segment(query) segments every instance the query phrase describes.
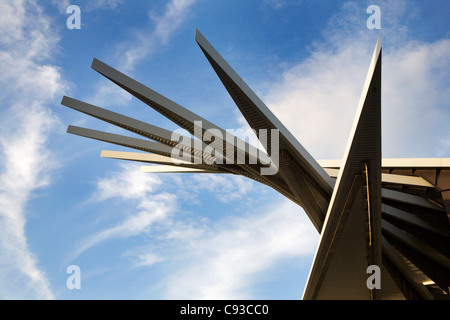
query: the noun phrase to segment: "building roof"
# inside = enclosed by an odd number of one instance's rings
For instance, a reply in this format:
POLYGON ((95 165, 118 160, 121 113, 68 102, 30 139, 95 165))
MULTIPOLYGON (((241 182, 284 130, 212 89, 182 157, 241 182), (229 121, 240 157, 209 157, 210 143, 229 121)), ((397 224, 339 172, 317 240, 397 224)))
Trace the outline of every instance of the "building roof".
POLYGON ((96 59, 92 62, 92 68, 190 133, 192 137, 177 135, 168 130, 67 97, 62 100, 63 105, 145 137, 140 139, 70 125, 67 132, 138 150, 141 152, 102 151, 101 157, 147 163, 140 170, 145 173, 200 173, 241 175, 269 186, 303 208, 321 236, 304 293, 303 299, 432 299, 449 297, 450 269, 450 159, 382 159, 381 135, 382 51, 380 38, 376 44, 343 159, 335 160, 315 160, 197 29, 195 40, 241 112, 264 146, 265 151, 251 145, 115 69, 96 59), (367 282, 373 266, 378 267, 381 273, 381 287, 371 287, 367 282))

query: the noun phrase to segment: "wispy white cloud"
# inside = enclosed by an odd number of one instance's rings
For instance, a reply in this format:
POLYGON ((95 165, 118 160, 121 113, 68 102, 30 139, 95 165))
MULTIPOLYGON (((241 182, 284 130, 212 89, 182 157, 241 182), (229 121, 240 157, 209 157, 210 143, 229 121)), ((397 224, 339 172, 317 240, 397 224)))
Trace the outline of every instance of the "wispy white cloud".
MULTIPOLYGON (((309 151, 317 158, 340 158, 343 154, 359 99, 376 39, 376 31, 369 31, 361 22, 361 5, 355 2, 346 2, 342 11, 337 13, 325 34, 325 41, 315 44, 309 58, 293 66, 284 72, 281 81, 275 83, 264 99, 271 109, 309 151)), ((380 3, 383 11, 391 17, 383 24, 382 39, 390 39, 383 45, 383 152, 390 157, 412 157, 441 156, 449 152, 448 147, 434 140, 435 136, 449 136, 450 130, 447 125, 450 114, 444 107, 449 98, 449 89, 441 84, 449 82, 449 75, 444 70, 449 70, 449 40, 443 40, 432 43, 413 41, 403 23, 410 18, 405 15, 411 11, 404 1, 380 3)))
POLYGON ((254 191, 255 187, 251 180, 244 177, 238 176, 210 175, 206 174, 193 175, 193 185, 190 189, 190 191, 199 193, 207 191, 209 193, 213 194, 214 197, 221 202, 228 203, 234 200, 245 198, 247 194, 254 191))
POLYGON ((154 265, 154 264, 165 260, 161 257, 151 253, 144 253, 146 254, 139 255, 138 258, 139 259, 136 265, 138 267, 154 265))
POLYGON ((121 170, 110 175, 106 178, 100 179, 97 183, 97 192, 91 197, 97 201, 102 201, 114 198, 119 198, 126 200, 145 199, 146 195, 153 192, 156 188, 162 184, 162 180, 158 177, 154 175, 145 175, 140 172, 139 165, 121 164, 121 170))
POLYGON ((52 4, 58 8, 61 13, 66 14, 67 8, 71 5, 78 5, 83 11, 90 12, 98 9, 109 10, 118 8, 125 0, 90 0, 80 3, 79 1, 63 0, 51 0, 52 4))
POLYGON ((0 5, 0 83, 3 89, 0 94, 1 115, 0 134, 1 171, 0 176, 0 253, 1 266, 0 279, 1 294, 3 298, 49 299, 54 297, 45 272, 40 268, 38 259, 29 248, 25 229, 26 223, 27 204, 34 191, 49 184, 49 173, 57 164, 47 144, 51 131, 59 126, 59 119, 52 114, 48 104, 53 102, 65 87, 65 82, 56 66, 45 63, 54 54, 58 38, 51 30, 49 18, 42 14, 42 10, 34 1, 2 1, 0 5))
POLYGON ((197 1, 195 0, 173 0, 167 5, 166 10, 162 16, 160 16, 151 12, 149 14, 150 19, 155 22, 155 27, 154 36, 157 37, 164 45, 168 42, 171 35, 180 25, 185 19, 189 8, 197 1))
POLYGON ((319 236, 301 208, 287 200, 271 202, 265 196, 264 190, 251 181, 241 177, 200 174, 187 177, 164 175, 141 174, 135 164, 125 164, 109 177, 100 180, 97 184, 97 190, 93 197, 98 201, 125 201, 132 205, 114 225, 103 229, 84 239, 74 251, 73 260, 88 249, 113 239, 134 237, 145 234, 151 243, 144 242, 130 248, 121 256, 131 261, 131 268, 153 266, 158 263, 167 263, 171 269, 168 276, 162 279, 159 285, 163 288, 162 297, 171 299, 186 298, 212 299, 219 298, 250 298, 252 286, 262 280, 263 274, 279 262, 289 259, 312 255, 319 236), (210 195, 215 197, 217 201, 242 206, 241 202, 249 200, 255 202, 255 207, 245 206, 245 213, 238 216, 232 209, 221 218, 214 219, 207 213, 191 215, 183 212, 183 206, 199 195, 203 198, 210 195))
POLYGON ((194 4, 196 0, 172 0, 165 6, 165 10, 162 14, 149 11, 149 18, 149 26, 144 30, 136 30, 134 39, 126 42, 120 45, 121 48, 116 55, 118 63, 120 62, 119 68, 125 72, 133 71, 136 65, 141 61, 146 58, 162 46, 167 45, 172 34, 180 27, 181 23, 185 21, 189 8, 194 4))
POLYGON ((281 82, 275 83, 265 98, 268 106, 288 129, 293 133, 304 147, 311 152, 314 157, 341 157, 343 153, 358 101, 360 92, 368 64, 367 59, 370 55, 369 51, 363 46, 356 44, 349 47, 343 48, 337 53, 322 51, 313 52, 308 59, 284 72, 281 82))
POLYGON ((117 199, 128 202, 133 203, 135 208, 125 212, 119 223, 111 227, 99 231, 83 240, 68 259, 73 260, 85 251, 92 247, 109 240, 113 239, 130 237, 139 235, 143 233, 148 233, 153 224, 167 219, 169 214, 174 211, 175 201, 175 196, 171 194, 162 192, 158 193, 155 192, 162 181, 154 175, 149 175, 141 174, 138 166, 131 164, 123 164, 121 170, 109 177, 101 179, 97 182, 97 190, 90 201, 104 201, 112 199, 117 199))
MULTIPOLYGON (((115 45, 113 61, 115 62, 114 67, 124 73, 131 74, 139 63, 153 54, 155 51, 168 44, 170 37, 180 26, 185 20, 188 14, 190 7, 194 4, 196 0, 172 0, 165 6, 165 10, 161 15, 154 12, 149 12, 149 23, 144 29, 138 30, 134 30, 133 35, 130 40, 123 41, 115 45)), ((110 106, 112 101, 118 105, 124 105, 130 101, 130 96, 123 91, 117 88, 117 86, 105 80, 98 83, 96 93, 93 97, 89 98, 92 103, 100 105, 108 103, 110 106)))
POLYGON ((445 71, 450 69, 450 40, 445 39, 431 43, 415 42, 411 41, 399 48, 394 48, 388 52, 385 60, 384 83, 383 91, 384 95, 383 107, 384 117, 383 137, 384 151, 392 157, 450 157, 450 149, 448 145, 450 134, 450 112, 448 108, 448 102, 450 98, 450 90, 448 86, 450 75, 445 71))
POLYGON ((203 232, 199 234, 187 233, 185 237, 179 235, 185 244, 180 245, 182 263, 171 274, 165 281, 165 298, 174 299, 251 299, 253 286, 263 279, 264 271, 268 271, 282 261, 289 259, 301 257, 307 257, 313 254, 317 243, 318 235, 311 223, 298 206, 286 200, 269 205, 265 205, 264 209, 259 208, 240 217, 223 218, 204 228, 203 232))
POLYGON ((264 0, 263 3, 265 5, 269 7, 274 9, 278 9, 282 8, 285 4, 285 0, 264 0))
POLYGON ((111 9, 115 9, 119 6, 124 3, 124 0, 90 0, 92 1, 88 1, 84 7, 85 10, 90 11, 98 9, 105 9, 103 10, 111 9))
POLYGON ((57 7, 60 12, 61 13, 65 14, 67 10, 67 8, 71 5, 71 1, 69 0, 51 0, 51 3, 56 7, 57 7))

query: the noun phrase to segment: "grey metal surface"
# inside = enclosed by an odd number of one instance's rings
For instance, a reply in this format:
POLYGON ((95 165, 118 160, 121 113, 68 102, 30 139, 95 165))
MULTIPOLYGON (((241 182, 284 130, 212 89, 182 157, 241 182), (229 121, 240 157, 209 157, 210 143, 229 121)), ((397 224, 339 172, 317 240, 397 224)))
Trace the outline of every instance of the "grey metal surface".
POLYGON ((450 238, 450 231, 438 225, 433 224, 417 216, 399 209, 390 206, 382 203, 382 210, 383 214, 387 215, 395 219, 400 220, 407 223, 426 230, 433 233, 440 235, 446 238, 450 238))
POLYGON ((381 44, 379 40, 375 49, 358 109, 345 153, 327 213, 318 248, 313 263, 304 294, 304 299, 367 299, 374 298, 380 294, 379 290, 369 291, 365 284, 367 277, 366 270, 369 265, 382 265, 381 258, 381 44), (343 280, 351 290, 347 290, 343 280))
POLYGON ((388 259, 392 263, 395 268, 397 273, 404 279, 403 286, 409 286, 413 287, 413 290, 409 290, 417 293, 422 299, 427 300, 433 300, 433 296, 429 290, 425 286, 418 278, 408 265, 404 262, 396 251, 388 241, 383 237, 382 240, 382 244, 384 259, 388 259))

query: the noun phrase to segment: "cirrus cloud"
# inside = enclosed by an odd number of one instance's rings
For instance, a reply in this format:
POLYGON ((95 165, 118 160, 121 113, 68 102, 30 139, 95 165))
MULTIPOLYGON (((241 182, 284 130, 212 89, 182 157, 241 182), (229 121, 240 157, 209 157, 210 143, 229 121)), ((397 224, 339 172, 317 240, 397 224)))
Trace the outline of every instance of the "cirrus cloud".
POLYGON ((51 30, 49 18, 43 14, 42 9, 35 1, 16 0, 0 3, 0 83, 3 89, 0 95, 1 114, 0 133, 0 152, 2 156, 0 164, 0 229, 2 230, 0 238, 0 257, 2 271, 0 275, 0 294, 3 298, 50 299, 54 297, 47 275, 40 267, 38 258, 31 250, 27 239, 26 228, 28 208, 27 204, 35 191, 47 185, 50 180, 50 173, 58 164, 48 146, 48 141, 52 132, 60 126, 59 119, 54 115, 49 107, 67 86, 58 67, 47 62, 55 54, 59 37, 51 30))

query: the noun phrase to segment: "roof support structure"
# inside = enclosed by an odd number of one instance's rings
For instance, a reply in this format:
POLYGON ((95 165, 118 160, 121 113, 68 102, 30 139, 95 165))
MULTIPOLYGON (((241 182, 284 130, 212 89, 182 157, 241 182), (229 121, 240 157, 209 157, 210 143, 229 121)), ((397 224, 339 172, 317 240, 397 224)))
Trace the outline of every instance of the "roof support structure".
POLYGON ((260 150, 117 70, 96 59, 91 63, 93 69, 190 133, 193 137, 180 135, 159 127, 68 97, 63 97, 61 104, 75 110, 144 137, 143 139, 72 126, 67 127, 69 133, 137 150, 142 152, 102 151, 101 157, 151 164, 140 167, 143 173, 199 173, 240 175, 269 186, 301 207, 321 235, 303 296, 304 299, 449 299, 450 293, 450 159, 381 159, 381 42, 379 38, 374 51, 343 159, 316 161, 197 29, 195 40, 247 122, 257 135, 265 150, 260 150), (381 289, 370 289, 367 285, 367 268, 374 265, 381 269, 381 289), (187 158, 174 160, 174 153, 183 153, 187 158), (213 152, 207 142, 222 147, 213 152), (244 162, 238 162, 238 154, 244 155, 244 162))
POLYGON ((382 266, 381 251, 381 43, 379 39, 375 49, 348 144, 328 209, 318 248, 314 260, 304 295, 304 299, 376 299, 378 294, 377 290, 369 290, 365 284, 367 267, 371 265, 382 266), (348 283, 350 290, 345 286, 339 285, 343 278, 348 283), (359 237, 352 245, 348 239, 352 237, 359 237), (352 257, 348 258, 348 250, 352 250, 352 257), (342 249, 342 243, 345 244, 345 250, 342 249))

